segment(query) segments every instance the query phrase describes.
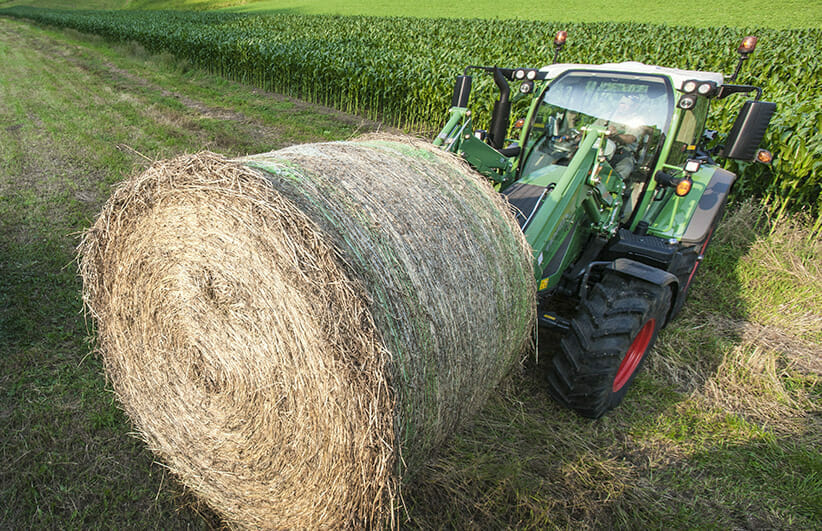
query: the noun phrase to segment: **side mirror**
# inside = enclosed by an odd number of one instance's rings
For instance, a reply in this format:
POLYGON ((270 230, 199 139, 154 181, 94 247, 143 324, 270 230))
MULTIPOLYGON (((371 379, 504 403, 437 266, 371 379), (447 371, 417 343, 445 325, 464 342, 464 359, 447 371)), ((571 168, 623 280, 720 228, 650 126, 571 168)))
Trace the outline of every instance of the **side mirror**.
POLYGON ((745 102, 730 132, 721 156, 732 159, 747 161, 752 161, 756 156, 760 142, 763 138, 772 116, 776 109, 776 103, 750 100, 745 102))

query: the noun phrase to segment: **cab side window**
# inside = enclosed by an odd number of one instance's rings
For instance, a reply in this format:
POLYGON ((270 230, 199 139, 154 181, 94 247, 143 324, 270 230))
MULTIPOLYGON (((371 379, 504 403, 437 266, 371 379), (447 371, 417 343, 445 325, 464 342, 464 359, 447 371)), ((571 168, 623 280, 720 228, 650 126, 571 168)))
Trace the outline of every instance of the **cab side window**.
POLYGON ((702 133, 700 124, 704 123, 707 111, 708 105, 707 99, 700 97, 693 109, 683 111, 682 119, 675 135, 673 143, 666 162, 671 165, 678 166, 682 166, 689 157, 689 147, 695 145, 702 133))

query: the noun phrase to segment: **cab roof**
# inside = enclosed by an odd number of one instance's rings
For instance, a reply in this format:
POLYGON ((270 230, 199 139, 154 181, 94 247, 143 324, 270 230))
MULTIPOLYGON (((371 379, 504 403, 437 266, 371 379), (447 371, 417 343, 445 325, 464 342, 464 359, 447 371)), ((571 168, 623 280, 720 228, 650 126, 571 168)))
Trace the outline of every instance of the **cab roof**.
POLYGON ((552 79, 569 70, 579 70, 608 71, 626 73, 655 74, 669 76, 677 90, 681 90, 684 82, 688 80, 713 81, 718 87, 724 83, 724 75, 720 73, 677 69, 630 61, 630 62, 595 64, 576 64, 566 63, 554 64, 541 68, 540 72, 546 72, 546 79, 552 79))

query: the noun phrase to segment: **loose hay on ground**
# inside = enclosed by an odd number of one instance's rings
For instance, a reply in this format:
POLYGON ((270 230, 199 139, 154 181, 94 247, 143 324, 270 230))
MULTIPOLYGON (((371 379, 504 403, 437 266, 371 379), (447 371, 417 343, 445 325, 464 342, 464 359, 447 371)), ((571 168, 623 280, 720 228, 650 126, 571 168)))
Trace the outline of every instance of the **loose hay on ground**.
POLYGON ((459 424, 477 410, 529 343, 535 301, 529 250, 498 196, 457 160, 413 141, 375 138, 362 141, 301 146, 231 162, 209 153, 159 163, 119 187, 80 246, 84 298, 97 327, 98 345, 114 390, 142 436, 173 472, 235 526, 324 527, 379 525, 396 515, 400 485, 459 424))

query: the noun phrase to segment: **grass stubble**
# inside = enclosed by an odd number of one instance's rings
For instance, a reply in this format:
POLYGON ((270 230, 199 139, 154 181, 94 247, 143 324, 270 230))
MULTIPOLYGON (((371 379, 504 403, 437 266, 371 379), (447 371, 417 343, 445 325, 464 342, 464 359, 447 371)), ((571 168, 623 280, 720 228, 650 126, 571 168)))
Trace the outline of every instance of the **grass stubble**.
MULTIPOLYGON (((406 495, 407 527, 664 527, 814 528, 822 518, 822 460, 820 456, 820 362, 822 358, 820 248, 799 217, 776 221, 764 219, 756 205, 745 203, 732 209, 719 229, 680 318, 668 327, 623 407, 594 423, 555 406, 541 386, 538 366, 530 362, 495 392, 483 411, 419 472, 420 478, 406 495)), ((100 360, 90 351, 73 257, 79 233, 88 227, 115 183, 159 158, 208 148, 231 156, 262 152, 289 144, 347 137, 379 126, 218 80, 164 57, 148 56, 137 46, 110 49, 98 39, 0 19, 0 50, 6 62, 0 76, 0 421, 0 501, 0 527, 129 526, 145 528, 214 528, 224 525, 160 467, 132 431, 104 379, 100 360)))

